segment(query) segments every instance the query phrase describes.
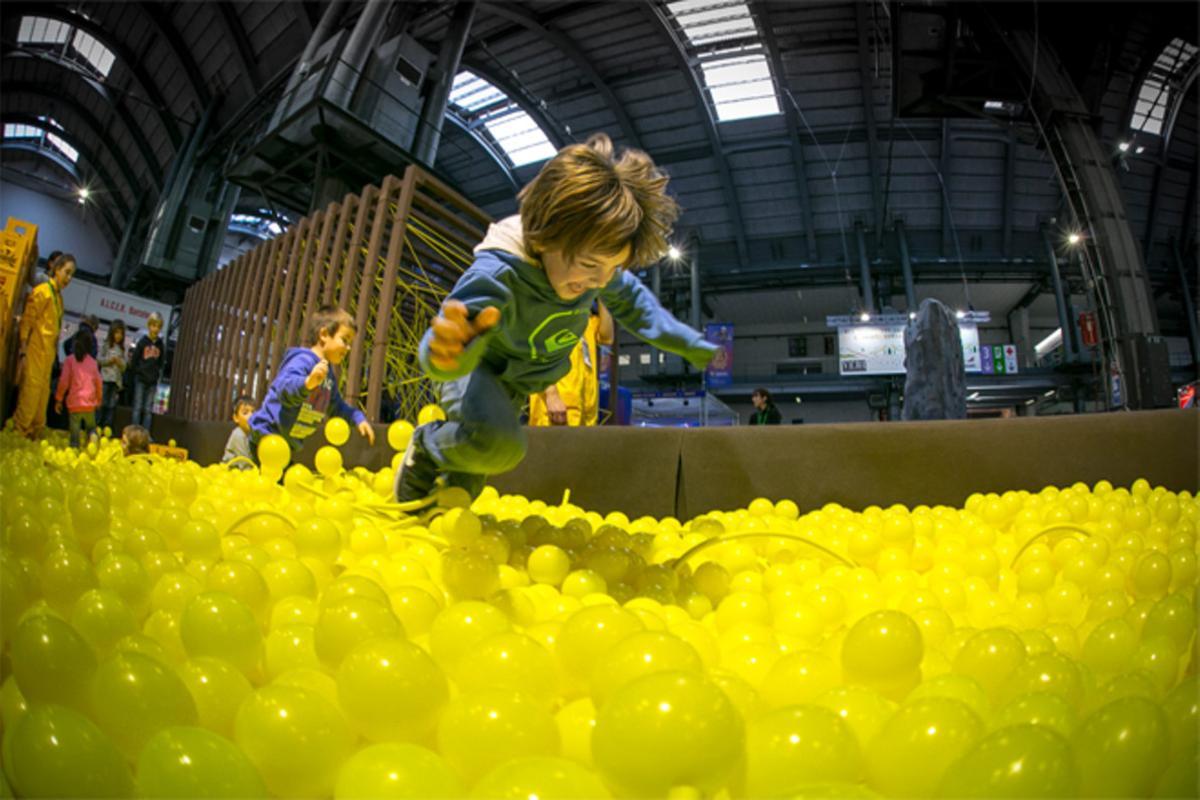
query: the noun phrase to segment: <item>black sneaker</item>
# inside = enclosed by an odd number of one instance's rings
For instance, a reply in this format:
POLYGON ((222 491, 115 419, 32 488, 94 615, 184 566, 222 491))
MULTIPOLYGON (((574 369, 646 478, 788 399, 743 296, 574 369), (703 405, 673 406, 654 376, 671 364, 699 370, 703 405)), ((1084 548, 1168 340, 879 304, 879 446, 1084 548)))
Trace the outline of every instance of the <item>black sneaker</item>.
POLYGON ((427 498, 437 487, 439 468, 427 451, 418 442, 418 438, 415 434, 410 441, 396 475, 394 493, 398 502, 407 502, 427 498))

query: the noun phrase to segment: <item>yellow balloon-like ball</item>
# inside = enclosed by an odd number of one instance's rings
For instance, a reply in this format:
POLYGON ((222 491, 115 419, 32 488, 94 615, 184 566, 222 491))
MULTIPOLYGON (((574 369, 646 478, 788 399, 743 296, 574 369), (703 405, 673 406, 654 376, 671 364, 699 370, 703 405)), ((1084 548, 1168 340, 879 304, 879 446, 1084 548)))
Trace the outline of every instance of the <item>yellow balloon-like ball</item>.
POLYGON ((404 420, 397 420, 388 427, 387 434, 387 440, 389 445, 393 450, 402 452, 406 449, 412 436, 414 430, 412 424, 404 420))
POLYGON ((418 425, 424 425, 434 421, 445 420, 446 418, 445 412, 437 404, 427 404, 421 408, 418 414, 418 425))
POLYGON ((610 784, 625 794, 640 796, 666 796, 673 787, 691 786, 703 793, 713 793, 729 779, 743 757, 745 737, 743 720, 729 698, 718 686, 700 676, 685 672, 664 672, 645 676, 619 689, 599 710, 591 745, 595 762, 610 784))
POLYGON ((280 472, 286 467, 291 458, 291 449, 286 439, 277 434, 269 434, 261 439, 258 444, 257 453, 259 463, 265 471, 280 472))
POLYGON ((555 586, 560 585, 570 569, 571 564, 569 555, 559 547, 552 545, 543 545, 538 547, 529 555, 527 563, 527 570, 531 579, 537 583, 548 584, 555 586))
POLYGON ((133 783, 125 759, 107 735, 81 713, 55 704, 32 707, 5 736, 5 771, 17 795, 28 797, 126 797, 132 795, 133 783))
POLYGON ((266 798, 266 788, 256 769, 243 752, 225 737, 199 727, 179 727, 164 728, 148 741, 137 759, 137 787, 139 796, 165 798, 230 797, 247 798, 266 798))
POLYGON ((317 471, 322 475, 326 477, 331 477, 340 473, 343 466, 343 460, 340 451, 331 446, 326 445, 318 449, 314 460, 317 471))
POLYGON ((440 755, 420 746, 394 742, 365 747, 347 761, 340 771, 334 791, 335 800, 376 800, 380 798, 458 798, 465 794, 459 779, 440 755))
POLYGON ((350 434, 350 428, 345 419, 336 416, 331 418, 325 423, 324 433, 326 441, 335 446, 340 446, 344 444, 348 441, 350 434))

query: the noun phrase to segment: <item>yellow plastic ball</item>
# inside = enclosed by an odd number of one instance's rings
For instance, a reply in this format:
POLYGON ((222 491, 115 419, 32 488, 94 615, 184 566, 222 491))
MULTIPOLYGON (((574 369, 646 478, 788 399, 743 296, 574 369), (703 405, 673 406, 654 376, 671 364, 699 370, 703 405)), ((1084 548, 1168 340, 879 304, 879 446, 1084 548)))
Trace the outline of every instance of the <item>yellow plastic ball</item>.
POLYGON ((637 615, 621 607, 601 605, 583 608, 571 615, 565 622, 557 638, 556 649, 560 660, 569 675, 585 681, 589 679, 593 668, 601 656, 627 637, 645 629, 645 625, 637 615))
POLYGON ((885 725, 867 748, 866 758, 868 785, 882 794, 899 797, 929 797, 933 794, 949 766, 969 750, 983 733, 983 725, 977 715, 961 702, 945 698, 927 698, 903 706, 885 725))
POLYGON ((975 797, 1036 797, 1059 798, 1078 796, 1079 775, 1067 740, 1050 729, 1034 725, 1018 725, 997 730, 983 738, 948 768, 940 784, 939 796, 950 798, 975 797))
POLYGON ((353 734, 334 703, 316 692, 291 686, 275 684, 258 689, 245 700, 238 711, 235 724, 235 741, 256 767, 271 793, 280 796, 326 796, 332 793, 339 769, 352 752, 354 739, 353 734))
POLYGON ((348 441, 350 434, 350 427, 346 420, 340 417, 335 416, 328 419, 324 428, 324 435, 327 442, 332 446, 339 447, 343 445, 348 441))
POLYGON ((258 623, 249 608, 229 594, 222 592, 206 592, 193 598, 185 607, 180 623, 180 633, 184 647, 191 658, 210 657, 224 659, 249 676, 257 671, 262 653, 262 636, 258 623))
POLYGON ((458 686, 464 691, 491 689, 509 689, 542 701, 549 707, 557 695, 559 688, 558 666, 552 653, 541 644, 525 634, 508 631, 493 634, 482 641, 470 655, 459 663, 455 676, 458 686))
POLYGON ((592 743, 594 762, 609 784, 623 794, 664 797, 676 787, 688 787, 702 794, 713 793, 727 783, 743 756, 745 739, 743 719, 724 692, 705 678, 690 673, 664 672, 645 676, 619 689, 599 711, 592 743))
POLYGON ((806 784, 827 781, 856 782, 859 778, 863 768, 862 754, 857 739, 846 722, 833 711, 814 705, 795 705, 765 714, 748 726, 746 742, 747 762, 746 794, 750 797, 767 797, 790 796, 806 784))
POLYGON ((499 765, 477 782, 470 797, 483 799, 504 798, 602 798, 608 796, 606 789, 595 774, 580 764, 563 758, 530 757, 511 760, 499 765))
POLYGON ((343 461, 341 452, 332 446, 327 445, 319 448, 314 458, 314 463, 317 470, 322 476, 328 477, 332 477, 340 474, 343 468, 343 461))
POLYGON ((569 571, 571 563, 569 555, 559 547, 552 545, 543 545, 538 547, 529 555, 527 563, 527 571, 533 582, 557 586, 561 584, 569 571))
POLYGON ((847 681, 875 687, 890 686, 899 681, 907 681, 918 669, 925 651, 920 628, 908 615, 898 611, 884 610, 868 614, 853 625, 842 644, 841 661, 844 674, 847 681))
POLYGON ((1011 630, 1000 628, 992 628, 977 633, 965 642, 953 662, 955 672, 975 679, 991 695, 995 697, 1026 658, 1026 648, 1019 636, 1011 630))
POLYGON ((91 711, 93 718, 130 760, 135 760, 148 739, 164 727, 196 724, 198 720, 196 707, 191 695, 174 670, 153 658, 139 653, 125 652, 114 655, 98 666, 91 688, 91 711))
POLYGON ((137 759, 137 794, 142 797, 173 798, 225 797, 234 798, 263 798, 267 796, 266 788, 254 765, 228 738, 198 727, 170 727, 162 730, 149 739, 137 759))
POLYGON ((372 745, 361 749, 345 762, 339 773, 333 795, 336 800, 417 800, 424 798, 449 800, 462 797, 465 790, 460 780, 440 755, 423 747, 404 743, 385 743, 372 745))
POLYGON ((558 731, 550 712, 539 702, 523 694, 509 690, 484 690, 460 694, 450 702, 439 722, 437 736, 438 750, 452 767, 467 781, 472 783, 497 766, 515 758, 554 755, 559 751, 558 731))
POLYGON ((97 666, 97 659, 90 645, 69 623, 55 616, 43 613, 27 616, 20 624, 13 637, 11 647, 12 670, 22 695, 32 704, 54 703, 85 711, 89 705, 88 689, 97 666))
POLYGON ((701 674, 703 665, 699 655, 691 645, 672 634, 656 631, 642 631, 626 637, 598 658, 591 676, 591 696, 599 708, 622 687, 646 675, 669 671, 701 674))
POLYGON ((387 440, 390 448, 399 453, 403 453, 406 449, 411 439, 414 430, 412 424, 403 420, 398 420, 390 424, 387 430, 387 440))
POLYGON ((107 735, 82 713, 59 705, 49 704, 32 707, 5 736, 4 771, 17 795, 23 797, 127 797, 133 794, 133 782, 125 758, 107 735))
POLYGON ((895 704, 873 690, 862 687, 850 686, 839 686, 824 692, 815 700, 815 704, 831 710, 847 723, 856 736, 860 745, 864 747, 872 741, 877 733, 895 712, 895 704))
POLYGON ((282 472, 291 460, 291 448, 286 439, 278 434, 269 434, 260 439, 257 449, 257 459, 264 471, 277 472, 282 472))
POLYGON ((420 409, 418 413, 418 426, 425 425, 435 421, 446 420, 446 415, 439 405, 431 404, 427 404, 420 409))
POLYGON ((440 668, 423 649, 407 641, 394 638, 376 638, 357 645, 342 661, 337 671, 338 697, 341 708, 354 728, 373 741, 423 741, 431 732, 449 696, 448 684, 440 668))
POLYGON ((1150 794, 1160 773, 1166 768, 1169 751, 1169 731, 1164 713, 1153 701, 1138 697, 1128 697, 1113 701, 1094 712, 1077 727, 1072 740, 1072 748, 1081 773, 1081 796, 1144 797, 1150 794))
POLYGON ((402 626, 387 604, 368 597, 346 597, 321 610, 314 631, 315 650, 321 661, 331 669, 336 669, 349 652, 359 644, 380 637, 403 637, 404 633, 402 626))
POLYGON ((187 688, 195 704, 200 724, 204 727, 230 738, 233 734, 233 725, 237 710, 243 701, 252 691, 251 683, 237 668, 225 661, 216 658, 198 657, 186 662, 178 668, 179 677, 187 688))
POLYGON ((813 702, 820 696, 840 684, 840 669, 835 661, 823 653, 811 650, 799 650, 788 653, 776 661, 767 674, 762 687, 762 697, 767 706, 773 709, 813 702))
POLYGON ((433 621, 430 632, 430 649, 433 656, 444 669, 454 672, 460 660, 471 655, 479 644, 494 634, 507 631, 512 627, 508 619, 496 606, 476 601, 468 601, 454 604, 441 611, 433 621))

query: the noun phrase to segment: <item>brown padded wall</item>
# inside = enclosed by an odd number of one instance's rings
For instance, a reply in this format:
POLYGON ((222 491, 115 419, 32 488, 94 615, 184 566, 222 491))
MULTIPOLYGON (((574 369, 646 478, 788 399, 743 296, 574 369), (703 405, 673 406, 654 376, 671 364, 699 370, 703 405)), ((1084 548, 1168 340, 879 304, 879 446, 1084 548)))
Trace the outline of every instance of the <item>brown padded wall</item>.
POLYGON ((1156 411, 1030 418, 928 422, 870 423, 689 430, 682 443, 678 517, 686 519, 709 510, 743 507, 755 497, 791 498, 805 511, 834 501, 855 510, 871 505, 962 504, 972 492, 1036 490, 1050 484, 1061 486, 1104 479, 1126 486, 1140 477, 1173 490, 1198 490, 1198 418, 1194 411, 1156 411))
MULTIPOLYGON (((873 504, 961 504, 970 493, 1044 487, 1105 479, 1124 486, 1141 477, 1174 490, 1200 489, 1200 413, 1168 410, 1043 418, 712 429, 645 429, 641 428, 529 429, 529 455, 515 470, 490 481, 501 491, 557 504, 568 487, 574 504, 603 513, 619 510, 629 515, 677 516, 682 521, 711 509, 745 507, 754 497, 791 498, 805 511, 833 501, 857 510, 873 504)), ((174 438, 202 465, 219 460, 232 423, 190 421, 158 415, 153 423, 156 441, 174 438)), ((380 469, 395 455, 386 444, 386 426, 376 425, 376 445, 370 448, 356 432, 342 449, 346 465, 380 469)), ((311 466, 314 452, 324 441, 318 432, 303 447, 298 460, 311 466)), ((115 427, 118 431, 128 420, 128 409, 120 408, 115 427)))

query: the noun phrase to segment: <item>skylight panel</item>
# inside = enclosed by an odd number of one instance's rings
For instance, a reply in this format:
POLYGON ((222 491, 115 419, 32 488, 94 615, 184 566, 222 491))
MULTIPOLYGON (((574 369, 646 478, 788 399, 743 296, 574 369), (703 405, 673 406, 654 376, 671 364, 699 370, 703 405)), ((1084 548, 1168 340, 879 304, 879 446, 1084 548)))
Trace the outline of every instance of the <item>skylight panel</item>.
POLYGON ((1172 81, 1177 75, 1196 55, 1199 48, 1176 37, 1162 50, 1140 86, 1130 124, 1133 131, 1155 135, 1161 135, 1170 98, 1172 81))
POLYGON ((71 30, 70 26, 59 21, 41 17, 26 16, 22 18, 18 31, 18 42, 33 44, 60 44, 66 42, 71 30))
POLYGON ((249 228, 262 238, 267 239, 282 233, 284 229, 282 225, 274 219, 266 218, 251 214, 232 214, 230 222, 249 228))
POLYGON ((667 3, 667 7, 699 58, 699 66, 719 121, 724 121, 779 114, 780 108, 774 82, 763 46, 758 42, 759 36, 756 22, 745 0, 679 0, 667 3))
POLYGON ((557 152, 542 129, 518 104, 489 82, 471 72, 463 71, 456 76, 450 95, 450 102, 463 111, 463 116, 472 121, 480 122, 500 147, 515 167, 537 162, 551 157, 557 152))
POLYGON ((69 159, 73 163, 77 162, 79 154, 77 150, 56 134, 50 131, 46 131, 46 138, 47 142, 69 159))
POLYGON ((18 123, 8 123, 4 125, 4 138, 9 139, 40 139, 45 132, 41 129, 26 124, 18 123))
POLYGON ((107 77, 115 61, 115 56, 110 50, 89 34, 76 29, 72 43, 77 52, 103 77, 107 77))

